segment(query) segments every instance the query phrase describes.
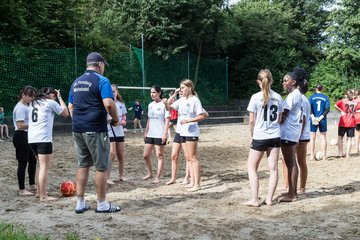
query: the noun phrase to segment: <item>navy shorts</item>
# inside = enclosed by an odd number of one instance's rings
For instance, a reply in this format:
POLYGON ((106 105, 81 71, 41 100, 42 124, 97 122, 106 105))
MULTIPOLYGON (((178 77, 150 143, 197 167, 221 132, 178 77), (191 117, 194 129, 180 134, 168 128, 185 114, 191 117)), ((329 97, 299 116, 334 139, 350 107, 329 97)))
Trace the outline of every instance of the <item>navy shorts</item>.
POLYGON ((269 148, 280 148, 281 144, 280 138, 275 138, 273 139, 269 139, 257 140, 253 139, 251 144, 250 147, 252 149, 258 151, 265 151, 269 148))
POLYGON ((181 143, 181 138, 179 133, 175 133, 173 141, 174 143, 178 143, 181 144, 182 142, 181 143))
POLYGON ((30 148, 35 156, 37 156, 39 154, 52 154, 53 150, 52 148, 52 144, 51 142, 48 142, 44 143, 31 143, 29 144, 30 148))
POLYGON ((320 121, 319 125, 313 125, 311 121, 310 124, 310 132, 317 132, 317 130, 318 128, 320 132, 327 132, 327 121, 323 119, 324 120, 320 121))
POLYGON ((180 136, 180 143, 191 142, 197 142, 199 139, 199 137, 191 136, 192 137, 186 136, 188 137, 182 136, 180 136))
POLYGON ((160 145, 166 145, 166 142, 164 142, 163 143, 162 138, 152 138, 146 137, 144 141, 145 143, 145 144, 160 145))
POLYGON ((346 132, 347 137, 354 137, 355 135, 355 128, 353 127, 340 127, 339 125, 338 130, 338 136, 339 136, 343 137, 345 134, 346 132))
POLYGON ((123 136, 121 137, 112 137, 108 138, 110 139, 110 142, 124 142, 125 138, 124 140, 125 137, 123 136))
POLYGON ((292 146, 296 145, 298 143, 296 142, 285 140, 281 140, 281 145, 292 146))
POLYGON ((173 125, 177 125, 177 119, 170 119, 170 123, 173 125))

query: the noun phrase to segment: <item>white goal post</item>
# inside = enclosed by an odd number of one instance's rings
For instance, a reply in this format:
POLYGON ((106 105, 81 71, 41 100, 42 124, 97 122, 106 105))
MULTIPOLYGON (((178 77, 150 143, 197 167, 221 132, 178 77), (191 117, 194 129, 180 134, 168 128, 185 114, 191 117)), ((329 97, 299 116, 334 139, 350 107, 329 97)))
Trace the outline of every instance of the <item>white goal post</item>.
MULTIPOLYGON (((118 89, 133 89, 137 90, 135 89, 142 90, 149 90, 152 88, 150 87, 141 87, 125 86, 118 86, 118 89)), ((177 88, 173 87, 161 87, 162 90, 174 90, 177 88)))

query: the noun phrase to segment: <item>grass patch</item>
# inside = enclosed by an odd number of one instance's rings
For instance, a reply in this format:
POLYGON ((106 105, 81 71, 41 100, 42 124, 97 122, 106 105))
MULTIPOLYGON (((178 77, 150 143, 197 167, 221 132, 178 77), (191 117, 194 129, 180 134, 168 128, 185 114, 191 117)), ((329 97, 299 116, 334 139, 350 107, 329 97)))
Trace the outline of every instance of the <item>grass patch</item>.
MULTIPOLYGON (((51 240, 51 238, 46 236, 31 234, 30 234, 25 231, 23 227, 12 224, 4 223, 0 223, 0 240, 51 240)), ((65 240, 80 240, 80 239, 76 234, 72 233, 66 233, 64 237, 65 240)))

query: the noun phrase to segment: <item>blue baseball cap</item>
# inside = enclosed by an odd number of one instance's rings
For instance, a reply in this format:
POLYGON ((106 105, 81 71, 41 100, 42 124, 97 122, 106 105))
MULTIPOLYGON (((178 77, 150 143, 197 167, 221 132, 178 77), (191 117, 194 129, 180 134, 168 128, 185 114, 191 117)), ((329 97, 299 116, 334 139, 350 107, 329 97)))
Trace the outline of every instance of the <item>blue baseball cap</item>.
POLYGON ((86 61, 88 62, 86 63, 97 62, 102 62, 106 65, 109 65, 101 54, 97 52, 94 52, 90 53, 87 57, 86 61))

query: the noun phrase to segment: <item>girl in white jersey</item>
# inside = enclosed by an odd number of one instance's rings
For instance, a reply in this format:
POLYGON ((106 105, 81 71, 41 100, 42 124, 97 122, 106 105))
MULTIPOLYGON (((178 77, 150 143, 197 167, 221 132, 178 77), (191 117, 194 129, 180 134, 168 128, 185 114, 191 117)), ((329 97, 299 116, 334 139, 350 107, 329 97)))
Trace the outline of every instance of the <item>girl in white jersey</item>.
POLYGON ((299 194, 305 194, 305 190, 307 179, 308 172, 306 160, 307 149, 307 145, 310 141, 311 134, 310 133, 310 116, 311 108, 310 103, 306 97, 305 94, 307 93, 308 89, 308 83, 305 79, 304 84, 300 90, 302 94, 302 100, 303 118, 303 122, 301 135, 299 141, 297 145, 296 153, 297 157, 297 162, 299 166, 300 174, 300 186, 298 195, 299 194))
POLYGON ((305 77, 306 73, 304 69, 298 67, 292 72, 285 75, 283 79, 283 88, 289 92, 289 94, 283 102, 283 110, 284 110, 281 121, 281 148, 288 173, 288 193, 280 198, 279 201, 284 202, 291 202, 296 201, 297 189, 298 169, 295 156, 296 150, 296 145, 299 141, 302 129, 303 114, 302 107, 302 95, 299 89, 304 85, 305 77))
POLYGON ((126 107, 123 100, 118 91, 117 85, 113 84, 111 86, 114 97, 118 115, 120 124, 119 126, 113 126, 109 123, 107 124, 109 139, 110 137, 110 158, 108 172, 108 179, 107 184, 114 184, 114 182, 110 179, 110 175, 112 167, 112 163, 117 159, 118 163, 119 181, 125 181, 124 176, 123 178, 124 172, 124 150, 125 146, 124 141, 124 126, 126 126, 126 116, 127 112, 126 107))
MULTIPOLYGON (((178 117, 176 124, 174 125, 175 127, 175 133, 172 146, 171 159, 171 178, 167 183, 166 181, 166 185, 170 185, 175 183, 176 182, 176 178, 178 166, 178 161, 182 145, 180 139, 180 131, 181 125, 178 117)), ((186 161, 186 173, 183 182, 184 185, 187 185, 190 177, 189 166, 188 161, 186 161)), ((171 103, 175 102, 173 100, 175 99, 177 94, 180 93, 180 88, 179 88, 175 90, 175 91, 170 97, 167 101, 167 102, 171 103)), ((208 117, 208 113, 203 109, 203 113, 205 118, 208 117)), ((169 104, 166 105, 169 106, 169 104)))
MULTIPOLYGON (((193 81, 186 79, 180 82, 180 89, 182 97, 177 101, 171 104, 169 107, 178 110, 178 119, 180 123, 180 143, 182 143, 183 149, 187 160, 189 164, 190 173, 191 181, 189 185, 187 185, 189 191, 196 191, 201 189, 200 184, 200 178, 201 176, 200 171, 201 167, 196 155, 199 135, 199 128, 197 122, 203 120, 205 117, 203 113, 203 109, 200 100, 199 100, 195 91, 193 81)), ((167 104, 170 104, 169 100, 167 104)))
POLYGON ((48 196, 47 197, 48 175, 50 162, 52 155, 52 136, 54 117, 55 113, 65 117, 69 116, 69 113, 65 103, 61 97, 60 92, 61 91, 46 87, 40 89, 35 99, 31 102, 29 112, 29 120, 28 141, 32 151, 39 161, 40 168, 38 176, 38 192, 37 194, 41 201, 55 200, 56 199, 48 196), (56 101, 56 97, 60 103, 60 105, 56 101))
POLYGON ((19 97, 19 101, 14 108, 13 113, 13 124, 15 128, 13 139, 13 143, 16 150, 16 158, 18 161, 18 165, 17 174, 19 189, 19 196, 30 196, 35 194, 26 190, 25 187, 25 180, 26 168, 28 168, 30 190, 35 190, 37 189, 35 181, 36 169, 36 158, 31 151, 28 144, 28 114, 29 108, 28 104, 32 101, 36 93, 36 89, 31 86, 25 86, 20 92, 19 97))
POLYGON ((251 196, 250 200, 244 203, 244 205, 257 207, 260 206, 258 199, 259 183, 257 170, 261 160, 265 152, 267 153, 268 161, 268 166, 270 174, 268 190, 265 202, 268 205, 272 205, 272 201, 278 180, 278 161, 281 143, 280 140, 280 122, 282 110, 282 99, 280 95, 272 90, 271 89, 271 85, 273 81, 271 72, 267 69, 263 69, 259 73, 256 81, 260 88, 262 90, 252 96, 247 109, 249 112, 249 125, 252 137, 252 141, 248 158, 248 173, 251 191, 251 196))
POLYGON ((154 147, 155 147, 158 164, 157 173, 153 183, 159 183, 160 179, 164 166, 164 150, 167 140, 167 135, 169 127, 169 113, 166 109, 165 103, 162 100, 162 91, 160 87, 156 85, 152 86, 150 95, 153 100, 148 106, 148 118, 144 136, 145 145, 144 146, 144 151, 143 155, 145 162, 147 170, 147 175, 142 179, 144 180, 148 179, 152 177, 152 170, 151 153, 154 147))

